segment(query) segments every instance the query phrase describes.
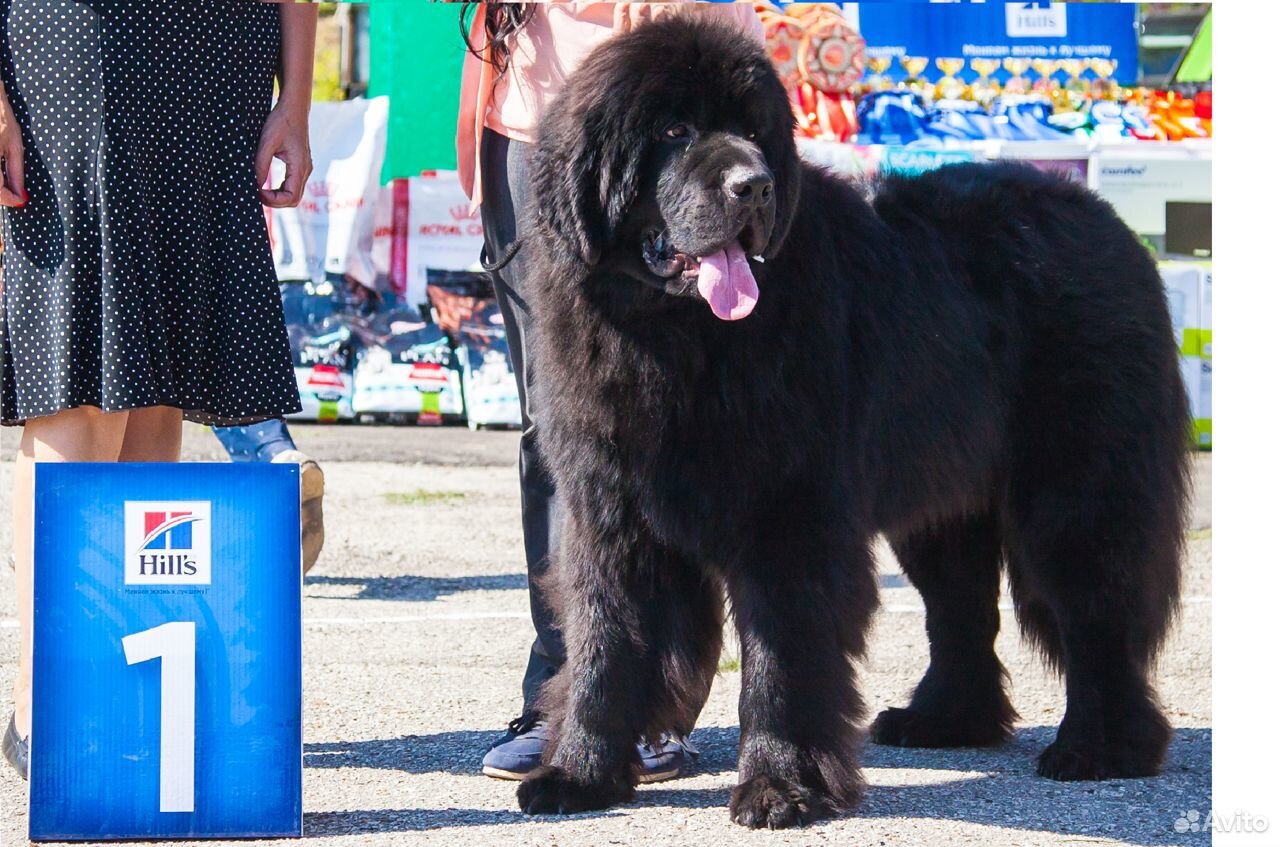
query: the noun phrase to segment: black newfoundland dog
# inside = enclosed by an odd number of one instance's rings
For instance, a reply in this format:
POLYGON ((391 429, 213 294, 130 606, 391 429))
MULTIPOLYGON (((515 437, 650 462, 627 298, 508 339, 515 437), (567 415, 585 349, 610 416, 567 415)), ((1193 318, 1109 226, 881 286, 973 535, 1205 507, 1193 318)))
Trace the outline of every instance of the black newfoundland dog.
POLYGON ((726 594, 742 648, 740 780, 729 802, 733 820, 750 827, 797 825, 854 804, 863 786, 857 757, 865 711, 853 675, 877 598, 872 539, 884 532, 926 604, 931 663, 907 706, 880 713, 869 733, 876 743, 917 747, 987 745, 1008 737, 1014 716, 995 649, 1001 564, 1007 569, 1021 629, 1065 676, 1068 705, 1056 739, 1039 757, 1038 773, 1062 781, 1157 774, 1171 733, 1149 686, 1148 670, 1177 605, 1188 456, 1188 414, 1162 282, 1150 256, 1104 201, 1066 180, 1012 164, 951 166, 923 176, 856 184, 798 160, 788 99, 764 52, 732 27, 677 18, 616 37, 591 54, 543 118, 533 169, 538 219, 526 244, 535 270, 531 302, 542 327, 536 390, 545 411, 536 433, 568 513, 551 578, 568 647, 568 664, 543 695, 554 738, 543 764, 518 787, 520 808, 533 814, 595 810, 633 797, 637 735, 692 729, 717 668, 726 594))

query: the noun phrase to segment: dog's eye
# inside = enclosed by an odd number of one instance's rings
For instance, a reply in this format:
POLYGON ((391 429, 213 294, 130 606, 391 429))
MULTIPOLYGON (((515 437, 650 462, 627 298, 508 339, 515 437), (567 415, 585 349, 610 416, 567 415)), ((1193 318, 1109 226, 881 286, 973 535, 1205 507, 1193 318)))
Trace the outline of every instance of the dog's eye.
POLYGON ((688 126, 683 124, 676 124, 667 128, 664 133, 665 137, 669 139, 682 139, 688 137, 690 131, 688 126))

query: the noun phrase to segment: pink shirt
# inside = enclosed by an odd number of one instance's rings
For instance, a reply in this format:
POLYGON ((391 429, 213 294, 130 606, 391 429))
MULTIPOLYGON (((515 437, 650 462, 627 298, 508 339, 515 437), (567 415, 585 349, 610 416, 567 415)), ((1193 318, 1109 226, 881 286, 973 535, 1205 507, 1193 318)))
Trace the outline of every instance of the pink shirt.
MULTIPOLYGON (((755 39, 763 41, 763 26, 750 3, 688 5, 689 0, 659 3, 557 2, 539 4, 523 28, 511 40, 510 66, 494 86, 494 67, 468 53, 464 60, 456 144, 459 176, 463 189, 472 198, 472 212, 481 204, 481 182, 478 178, 480 141, 485 127, 519 141, 533 142, 538 118, 547 104, 557 94, 567 78, 589 52, 615 33, 625 32, 645 22, 676 13, 690 13, 727 15, 755 39)), ((470 32, 471 44, 480 45, 486 40, 483 24, 486 4, 478 5, 470 32)))

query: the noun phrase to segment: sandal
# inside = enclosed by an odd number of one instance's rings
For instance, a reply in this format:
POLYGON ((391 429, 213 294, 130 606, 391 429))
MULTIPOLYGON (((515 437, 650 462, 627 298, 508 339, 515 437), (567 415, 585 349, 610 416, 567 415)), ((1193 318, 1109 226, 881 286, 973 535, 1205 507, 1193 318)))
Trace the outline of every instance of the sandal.
POLYGON ((4 758, 24 780, 28 779, 29 747, 29 739, 23 739, 18 736, 16 728, 15 716, 11 714, 10 720, 1 744, 4 758))

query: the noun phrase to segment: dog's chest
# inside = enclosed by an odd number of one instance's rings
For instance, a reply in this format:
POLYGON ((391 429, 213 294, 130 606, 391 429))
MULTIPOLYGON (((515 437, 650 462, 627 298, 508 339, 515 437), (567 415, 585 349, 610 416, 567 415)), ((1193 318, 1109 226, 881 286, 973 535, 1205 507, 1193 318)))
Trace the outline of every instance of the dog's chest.
POLYGON ((761 501, 771 496, 778 479, 786 475, 786 466, 792 464, 793 447, 786 444, 785 409, 776 393, 771 399, 758 380, 724 368, 708 371, 687 382, 672 381, 663 393, 666 406, 653 412, 656 425, 633 441, 638 498, 650 524, 670 541, 688 549, 701 547, 706 537, 740 534, 761 501))

